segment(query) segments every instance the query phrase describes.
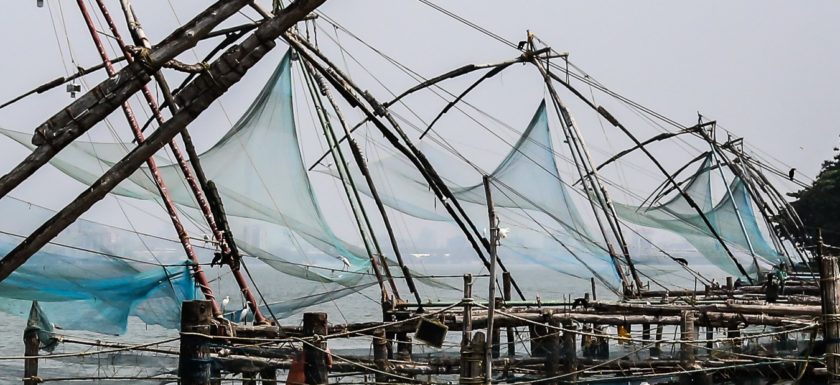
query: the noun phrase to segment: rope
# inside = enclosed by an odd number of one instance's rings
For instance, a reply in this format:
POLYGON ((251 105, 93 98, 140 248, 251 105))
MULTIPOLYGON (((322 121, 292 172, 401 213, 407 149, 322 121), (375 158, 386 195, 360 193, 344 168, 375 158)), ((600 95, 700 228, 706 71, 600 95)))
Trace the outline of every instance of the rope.
POLYGON ((119 352, 123 351, 134 350, 140 348, 158 345, 169 342, 178 341, 180 337, 176 337, 158 341, 136 345, 127 346, 122 348, 84 352, 45 355, 27 356, 0 356, 0 360, 14 360, 37 359, 50 359, 88 356, 95 355, 119 352))

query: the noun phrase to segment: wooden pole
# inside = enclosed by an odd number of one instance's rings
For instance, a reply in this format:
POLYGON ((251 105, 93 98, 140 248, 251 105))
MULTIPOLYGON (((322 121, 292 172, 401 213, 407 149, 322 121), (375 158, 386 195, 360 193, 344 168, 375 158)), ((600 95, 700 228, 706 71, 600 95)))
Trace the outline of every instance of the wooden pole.
POLYGON ((663 333, 664 329, 663 324, 657 323, 655 338, 656 341, 653 346, 650 350, 650 354, 652 357, 656 357, 660 356, 661 352, 661 341, 663 337, 663 333))
MULTIPOLYGON (((693 343, 696 339, 694 323, 694 314, 689 311, 683 311, 681 314, 681 322, 680 329, 681 333, 680 356, 680 366, 686 370, 696 369, 696 352, 693 343)), ((690 384, 692 381, 692 375, 682 375, 680 382, 684 384, 690 384)))
MULTIPOLYGON (((545 372, 546 377, 553 377, 559 375, 559 365, 562 354, 560 340, 560 332, 555 328, 547 328, 547 333, 543 338, 542 344, 541 344, 546 351, 545 372)), ((559 322, 551 319, 548 324, 550 326, 555 327, 559 326, 559 322)), ((555 385, 560 383, 556 380, 550 380, 542 384, 555 385)))
POLYGON ((203 300, 182 302, 181 323, 181 334, 178 373, 182 385, 210 385, 212 361, 210 357, 210 339, 205 337, 211 335, 213 327, 213 306, 211 301, 203 300))
MULTIPOLYGON (((509 326, 506 328, 507 350, 509 357, 513 357, 516 355, 515 348, 515 328, 509 326)), ((511 277, 510 272, 503 272, 502 276, 503 280, 503 297, 505 302, 512 300, 511 289, 511 277)))
POLYGON ((25 330, 23 335, 24 349, 24 355, 27 357, 36 357, 34 358, 26 358, 24 361, 24 385, 35 385, 41 382, 38 378, 38 360, 40 341, 38 335, 38 330, 33 328, 25 330))
MULTIPOLYGON (((564 365, 567 373, 571 373, 577 371, 578 363, 576 352, 577 352, 576 339, 576 333, 574 332, 575 326, 570 322, 564 323, 563 340, 563 353, 564 365)), ((577 380, 577 374, 568 376, 568 380, 573 381, 577 380)))
POLYGON ((310 337, 308 343, 304 344, 304 372, 307 384, 311 385, 328 384, 327 349, 327 345, 326 340, 317 338, 326 336, 328 334, 327 321, 327 314, 322 312, 314 312, 312 313, 304 313, 303 318, 303 329, 304 337, 310 337))
POLYGON ((828 256, 823 253, 824 249, 821 234, 818 238, 819 253, 818 255, 820 270, 820 280, 822 293, 823 311, 823 326, 824 340, 826 345, 825 350, 825 362, 829 377, 828 384, 840 384, 840 281, 838 278, 838 257, 828 256))
POLYGON ((374 362, 377 368, 380 372, 375 373, 375 381, 379 384, 388 382, 389 377, 387 374, 389 367, 388 354, 386 334, 385 329, 380 328, 374 330, 373 342, 374 358, 374 362), (387 373, 380 373, 385 372, 387 373))
MULTIPOLYGON (((277 44, 273 41, 295 23, 304 17, 326 0, 298 0, 272 19, 261 24, 254 33, 240 44, 229 48, 224 55, 212 63, 207 70, 182 91, 177 98, 182 109, 116 164, 71 203, 46 222, 4 257, 0 262, 0 282, 4 279, 62 231, 95 203, 100 200, 119 183, 128 177, 147 159, 179 133, 214 101, 234 84, 269 51, 277 44)), ((0 180, 0 196, 3 189, 0 180)))
POLYGON ((461 357, 460 366, 461 370, 459 382, 462 384, 469 384, 473 375, 471 371, 470 361, 472 349, 472 322, 471 317, 472 287, 473 279, 471 274, 465 274, 463 277, 464 286, 463 287, 463 327, 460 353, 461 357))
POLYGON ((486 198, 488 212, 489 242, 489 252, 491 260, 489 271, 488 302, 489 300, 487 323, 487 340, 485 345, 484 376, 485 383, 489 385, 492 378, 492 359, 494 356, 494 346, 498 339, 497 330, 494 326, 494 319, 496 303, 496 267, 498 259, 497 249, 499 242, 499 226, 492 198, 491 185, 491 180, 489 175, 483 175, 483 181, 486 198))

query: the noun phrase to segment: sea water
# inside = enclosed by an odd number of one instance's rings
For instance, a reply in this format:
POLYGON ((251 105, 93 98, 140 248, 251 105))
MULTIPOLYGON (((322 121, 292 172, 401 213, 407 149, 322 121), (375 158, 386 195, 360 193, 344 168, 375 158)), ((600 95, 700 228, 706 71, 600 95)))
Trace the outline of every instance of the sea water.
MULTIPOLYGON (((178 356, 165 354, 131 351, 121 351, 112 353, 44 360, 39 360, 39 376, 46 379, 76 377, 102 378, 113 377, 148 377, 157 376, 174 377, 178 356)), ((555 300, 567 300, 581 297, 592 290, 588 280, 575 278, 532 264, 516 264, 509 266, 514 278, 528 299, 555 300)), ((330 323, 381 321, 381 311, 378 303, 379 289, 375 284, 361 292, 336 300, 312 306, 280 321, 283 325, 300 325, 303 311, 326 311, 330 323)), ((19 384, 23 375, 23 345, 22 334, 27 320, 0 312, 0 384, 19 384)), ((265 265, 252 263, 249 267, 257 286, 268 301, 299 297, 318 291, 320 284, 289 278, 265 265)), ((77 339, 134 345, 160 341, 178 337, 178 331, 144 324, 139 319, 131 317, 127 334, 117 336, 70 330, 58 330, 58 333, 77 339)), ((438 279, 458 289, 463 287, 462 273, 472 270, 476 276, 473 289, 474 297, 485 299, 489 282, 486 271, 473 264, 465 265, 448 263, 444 264, 425 264, 421 270, 424 274, 444 276, 438 279)), ((229 296, 231 300, 226 310, 238 312, 242 307, 239 291, 225 269, 213 268, 208 271, 211 279, 221 275, 223 279, 215 279, 211 285, 219 299, 229 296)), ((370 338, 332 339, 328 343, 335 354, 367 354, 371 352, 370 338)), ((458 301, 462 296, 461 291, 420 286, 422 299, 434 301, 458 301)), ((455 353, 460 340, 460 332, 449 334, 442 350, 415 343, 413 354, 439 354, 445 351, 455 353)), ((63 343, 52 354, 66 354, 112 348, 99 348, 63 343)), ((614 299, 615 295, 601 285, 595 290, 599 299, 614 299)), ((118 380, 91 380, 82 383, 142 383, 138 381, 118 380)), ((178 340, 152 347, 177 351, 178 340)), ((412 298, 403 284, 401 295, 405 299, 412 298)), ((524 344, 520 343, 516 350, 523 351, 524 344)), ((501 288, 497 288, 497 295, 501 295, 501 288)), ((682 281, 683 287, 691 284, 682 281)), ((666 273, 658 278, 668 278, 666 273)))

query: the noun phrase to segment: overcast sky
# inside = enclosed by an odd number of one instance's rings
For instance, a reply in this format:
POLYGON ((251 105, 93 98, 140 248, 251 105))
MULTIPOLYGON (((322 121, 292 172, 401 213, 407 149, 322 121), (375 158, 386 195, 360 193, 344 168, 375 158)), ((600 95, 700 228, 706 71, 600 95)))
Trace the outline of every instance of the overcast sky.
MULTIPOLYGON (((693 2, 671 1, 432 1, 512 41, 520 41, 528 29, 557 50, 570 52, 571 60, 605 85, 686 125, 695 123, 697 110, 746 140, 751 145, 812 177, 837 144, 840 127, 836 117, 840 100, 840 36, 840 3, 831 1, 715 1, 693 2)), ((514 57, 518 52, 445 16, 416 0, 330 0, 320 9, 372 45, 427 77, 465 64, 498 61, 514 57)), ((0 16, 0 30, 4 44, 4 60, 0 62, 0 100, 5 101, 44 82, 73 70, 74 65, 89 66, 99 62, 74 1, 46 0, 49 7, 37 8, 34 0, 8 2, 0 16)), ((471 99, 509 124, 522 128, 545 93, 532 73, 500 76, 471 99)), ((208 132, 196 138, 203 149, 212 144, 229 126, 224 114, 235 121, 261 86, 285 49, 277 49, 222 99, 224 110, 217 105, 195 123, 208 132)), ((181 21, 185 21, 211 3, 205 0, 137 0, 134 5, 153 42, 159 41, 181 21)), ((0 126, 28 132, 71 100, 62 88, 0 110, 0 126)), ((84 188, 53 170, 44 170, 14 193, 58 209, 84 188)), ((412 86, 414 82, 341 33, 338 41, 385 82, 397 90, 412 86)), ((324 36, 320 38, 325 48, 363 85, 387 99, 381 88, 324 36)), ((6 172, 26 156, 26 149, 0 137, 0 171, 6 172)), ((618 145, 599 129, 586 139, 605 148, 618 145)), ((256 14, 248 11, 226 25, 245 22, 256 14)), ((117 1, 108 1, 115 16, 121 16, 117 1)), ((83 86, 96 84, 103 76, 94 74, 83 86)), ((118 114, 110 118, 116 128, 124 127, 118 114)), ((106 138, 107 130, 96 128, 94 138, 106 138)), ((194 53, 182 55, 183 61, 196 61, 194 53)), ((208 49, 204 44, 195 51, 199 57, 208 49)), ((480 139, 472 138, 472 145, 481 147, 480 139)), ((308 159, 318 152, 303 150, 308 159)), ((468 83, 453 82, 453 90, 468 83)))

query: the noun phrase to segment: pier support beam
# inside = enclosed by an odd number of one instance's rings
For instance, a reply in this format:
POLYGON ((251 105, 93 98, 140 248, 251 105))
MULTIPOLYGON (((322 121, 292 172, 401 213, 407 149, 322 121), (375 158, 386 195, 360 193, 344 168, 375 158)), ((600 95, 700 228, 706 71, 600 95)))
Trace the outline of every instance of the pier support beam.
MULTIPOLYGON (((577 371, 578 364, 576 352, 577 352, 576 339, 576 333, 574 332, 575 326, 570 322, 563 325, 564 330, 563 335, 563 357, 565 368, 567 373, 571 373, 577 371)), ((576 374, 565 378, 570 381, 574 381, 578 378, 576 374)))
POLYGON ((327 314, 322 312, 314 312, 312 313, 304 313, 303 318, 303 331, 304 337, 309 337, 308 343, 304 344, 304 371, 307 385, 328 384, 327 345, 326 341, 322 338, 328 334, 327 321, 327 314))
MULTIPOLYGON (((26 357, 33 357, 38 356, 40 343, 37 329, 28 329, 23 333, 24 348, 25 346, 24 353, 26 357)), ((38 358, 28 358, 24 360, 24 385, 35 385, 41 382, 38 378, 38 358)))
POLYGON ((828 384, 840 384, 840 320, 837 319, 840 317, 840 281, 838 281, 838 261, 836 257, 824 256, 821 251, 819 261, 821 282, 823 319, 822 318, 825 346, 825 363, 828 373, 828 384))
POLYGON ((182 385, 211 385, 211 371, 212 361, 210 357, 210 340, 204 336, 213 334, 213 302, 208 300, 196 300, 182 302, 180 351, 178 369, 178 374, 182 385))
POLYGON ((387 342, 385 329, 380 328, 373 331, 373 344, 374 362, 376 367, 380 372, 375 373, 375 380, 378 384, 388 382, 389 378, 387 374, 389 367, 387 342))

